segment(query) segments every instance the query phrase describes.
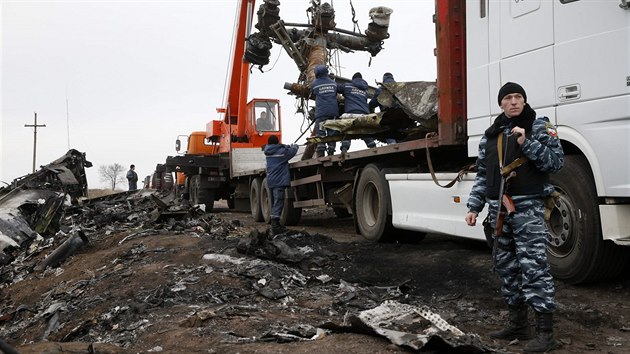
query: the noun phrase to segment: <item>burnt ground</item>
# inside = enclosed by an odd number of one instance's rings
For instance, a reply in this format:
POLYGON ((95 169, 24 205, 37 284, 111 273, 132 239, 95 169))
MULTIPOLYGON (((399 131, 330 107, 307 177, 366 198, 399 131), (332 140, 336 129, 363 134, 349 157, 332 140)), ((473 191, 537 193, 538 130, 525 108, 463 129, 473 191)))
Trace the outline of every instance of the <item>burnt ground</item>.
MULTIPOLYGON (((121 221, 87 230, 90 242, 59 267, 40 272, 32 270, 52 249, 35 252, 2 271, 4 283, 0 289, 0 338, 24 353, 125 353, 129 352, 208 353, 407 353, 415 350, 395 345, 385 338, 367 334, 315 329, 331 323, 343 326, 352 314, 375 307, 387 300, 429 308, 465 333, 478 334, 486 350, 501 352, 520 352, 524 344, 492 340, 485 333, 505 323, 507 312, 498 292, 499 281, 491 269, 490 250, 482 243, 430 235, 417 244, 369 243, 355 235, 351 218, 336 219, 332 211, 306 210, 301 225, 270 243, 257 247, 256 242, 264 238, 266 225, 253 222, 250 215, 231 211, 220 206, 200 223, 176 224, 167 222, 159 226, 121 221)), ((556 353, 626 353, 630 351, 630 276, 611 282, 578 287, 557 281, 556 337, 564 344, 556 353)), ((453 352, 428 346, 422 352, 453 352)))

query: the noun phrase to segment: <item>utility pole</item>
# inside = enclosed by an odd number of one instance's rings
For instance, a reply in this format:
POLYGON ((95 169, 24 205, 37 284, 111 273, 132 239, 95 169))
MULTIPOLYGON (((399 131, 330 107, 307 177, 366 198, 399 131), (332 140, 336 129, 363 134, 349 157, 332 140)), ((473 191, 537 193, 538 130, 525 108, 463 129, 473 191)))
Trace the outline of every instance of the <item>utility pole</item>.
POLYGON ((32 173, 34 173, 36 169, 36 155, 37 135, 37 128, 40 127, 46 127, 46 125, 44 124, 38 125, 37 122, 37 114, 38 113, 34 112, 34 124, 31 125, 27 124, 23 125, 26 127, 33 127, 34 129, 34 139, 33 154, 32 173))

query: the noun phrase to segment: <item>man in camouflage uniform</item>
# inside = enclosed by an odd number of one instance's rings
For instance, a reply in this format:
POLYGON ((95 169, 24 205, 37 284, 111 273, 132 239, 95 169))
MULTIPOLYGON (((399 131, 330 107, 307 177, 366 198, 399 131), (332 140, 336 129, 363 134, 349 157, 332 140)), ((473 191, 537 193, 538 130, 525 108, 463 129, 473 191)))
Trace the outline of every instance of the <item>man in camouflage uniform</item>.
POLYGON ((521 157, 522 164, 512 170, 517 174, 507 181, 504 192, 511 197, 515 206, 515 213, 504 218, 503 235, 499 236, 496 254, 496 270, 502 282, 501 292, 509 307, 510 323, 506 328, 489 334, 492 338, 509 339, 528 339, 532 338, 527 316, 529 304, 536 314, 536 336, 524 348, 524 352, 546 352, 558 346, 558 342, 553 337, 552 314, 555 309, 555 290, 546 254, 548 234, 544 220, 544 199, 555 190, 549 182, 549 173, 557 172, 564 164, 564 154, 555 129, 547 117, 536 118, 536 113, 527 103, 527 97, 523 88, 516 83, 508 82, 499 90, 498 103, 504 111, 486 131, 480 142, 477 164, 477 176, 467 204, 469 210, 465 219, 468 225, 474 226, 479 213, 488 201, 490 220, 493 226, 496 222, 501 174, 500 169, 521 157), (502 157, 503 166, 498 165, 502 157))

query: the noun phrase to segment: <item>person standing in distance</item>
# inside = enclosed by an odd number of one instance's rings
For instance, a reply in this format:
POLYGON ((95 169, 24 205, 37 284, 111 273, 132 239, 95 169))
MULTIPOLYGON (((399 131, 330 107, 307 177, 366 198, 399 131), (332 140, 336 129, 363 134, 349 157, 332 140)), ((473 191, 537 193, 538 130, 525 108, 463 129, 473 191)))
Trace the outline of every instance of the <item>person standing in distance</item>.
POLYGON ((268 139, 268 144, 264 146, 263 150, 266 157, 266 163, 267 181, 271 194, 272 205, 271 212, 271 233, 275 235, 285 232, 286 228, 280 224, 280 218, 284 205, 284 197, 285 189, 290 187, 290 183, 289 160, 295 156, 298 150, 298 145, 294 144, 288 145, 280 144, 277 135, 271 135, 268 139))
POLYGON ((129 169, 126 175, 128 182, 129 187, 129 191, 137 190, 137 186, 138 176, 136 172, 135 171, 135 165, 131 164, 129 169))
POLYGON ((564 153, 555 128, 546 117, 536 117, 536 113, 527 103, 527 96, 523 87, 516 83, 508 82, 498 92, 498 102, 503 111, 486 131, 480 142, 477 163, 477 174, 467 205, 469 211, 465 218, 468 225, 474 226, 478 215, 488 201, 491 224, 495 225, 497 210, 502 204, 498 201, 501 176, 501 168, 519 159, 523 162, 512 170, 516 173, 506 185, 505 194, 512 198, 516 210, 514 214, 505 216, 502 235, 497 239, 498 247, 496 251, 496 270, 502 282, 501 293, 509 309, 509 323, 504 329, 489 333, 490 337, 510 340, 532 338, 527 315, 529 307, 533 308, 536 318, 536 336, 524 346, 524 352, 545 352, 555 348, 560 344, 553 338, 553 313, 556 307, 554 285, 547 259, 547 245, 549 236, 544 220, 544 199, 555 191, 549 180, 549 174, 560 170, 564 162, 564 153), (501 158, 504 164, 499 166, 501 158))

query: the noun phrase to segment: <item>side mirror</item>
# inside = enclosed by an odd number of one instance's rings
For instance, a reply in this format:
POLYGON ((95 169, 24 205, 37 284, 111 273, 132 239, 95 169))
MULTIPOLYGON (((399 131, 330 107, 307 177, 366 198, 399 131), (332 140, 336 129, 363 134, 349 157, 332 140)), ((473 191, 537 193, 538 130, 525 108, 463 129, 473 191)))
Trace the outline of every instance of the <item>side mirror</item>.
POLYGON ((180 139, 177 139, 175 143, 175 148, 176 152, 179 152, 181 148, 181 143, 180 139))

